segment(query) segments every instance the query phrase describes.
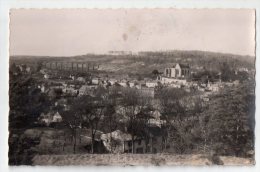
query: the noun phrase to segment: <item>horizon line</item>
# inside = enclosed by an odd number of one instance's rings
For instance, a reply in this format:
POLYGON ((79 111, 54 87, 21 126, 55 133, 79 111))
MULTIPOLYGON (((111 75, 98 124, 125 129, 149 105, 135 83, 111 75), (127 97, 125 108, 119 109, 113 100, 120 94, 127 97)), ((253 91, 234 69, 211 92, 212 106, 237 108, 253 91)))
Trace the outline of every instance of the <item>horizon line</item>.
POLYGON ((66 58, 79 56, 90 55, 109 55, 113 56, 126 55, 139 55, 139 53, 148 52, 172 52, 177 51, 190 52, 194 51, 195 52, 205 52, 210 53, 231 55, 242 56, 256 57, 256 53, 253 54, 255 55, 243 54, 239 54, 224 52, 211 51, 195 50, 181 50, 177 49, 175 50, 159 50, 151 51, 153 50, 137 51, 133 51, 115 50, 111 50, 104 53, 94 53, 78 54, 66 56, 62 55, 58 56, 54 55, 29 55, 23 54, 9 55, 9 57, 20 56, 25 56, 42 57, 62 57, 66 58), (123 53, 127 53, 125 54, 113 54, 113 52, 123 53))

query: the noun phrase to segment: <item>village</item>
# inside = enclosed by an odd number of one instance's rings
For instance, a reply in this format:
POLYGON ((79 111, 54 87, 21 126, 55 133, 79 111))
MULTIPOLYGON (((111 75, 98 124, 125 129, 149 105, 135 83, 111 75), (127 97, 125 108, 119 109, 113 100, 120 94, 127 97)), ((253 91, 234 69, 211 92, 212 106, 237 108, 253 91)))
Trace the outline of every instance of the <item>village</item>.
MULTIPOLYGON (((99 65, 88 66, 87 64, 69 63, 62 67, 62 63, 45 63, 40 70, 32 75, 32 71, 30 67, 26 67, 26 65, 14 65, 12 71, 14 76, 21 75, 30 75, 37 78, 37 83, 35 86, 41 93, 46 95, 54 101, 48 106, 49 111, 40 113, 35 124, 41 127, 27 129, 24 133, 24 137, 33 138, 38 138, 37 143, 37 152, 51 152, 57 154, 76 153, 147 153, 153 153, 174 152, 171 147, 173 143, 167 143, 165 136, 164 131, 168 123, 174 123, 178 121, 172 118, 170 122, 161 114, 163 110, 160 104, 161 89, 176 89, 184 92, 190 96, 180 97, 180 101, 187 112, 199 104, 204 107, 210 101, 211 95, 217 95, 221 90, 238 86, 240 82, 239 80, 224 82, 221 79, 221 72, 217 76, 218 78, 213 81, 209 79, 202 83, 198 80, 192 79, 193 72, 188 64, 177 63, 164 69, 164 71, 154 71, 155 78, 144 78, 142 81, 135 78, 126 78, 120 79, 112 78, 106 75, 98 75, 94 73, 99 70, 99 65), (71 135, 68 129, 64 128, 64 120, 60 106, 65 111, 70 111, 68 100, 87 96, 92 98, 96 97, 98 89, 103 89, 105 94, 111 95, 115 90, 117 102, 124 99, 124 91, 132 89, 141 97, 147 99, 152 107, 148 112, 149 116, 146 122, 147 131, 146 135, 135 134, 131 134, 131 130, 127 129, 125 125, 122 127, 115 127, 109 131, 102 131, 102 126, 94 129, 95 134, 93 139, 93 128, 79 126, 75 131, 75 136, 71 135)), ((113 118, 118 118, 119 124, 127 122, 129 116, 127 110, 120 103, 116 103, 114 109, 114 114, 113 118)), ((182 121, 190 121, 199 120, 201 117, 192 115, 187 116, 183 115, 182 121)), ((133 110, 135 115, 142 112, 140 106, 133 110)), ((104 114, 100 117, 100 121, 107 120, 104 114)), ((242 68, 241 71, 249 73, 248 69, 242 68)))

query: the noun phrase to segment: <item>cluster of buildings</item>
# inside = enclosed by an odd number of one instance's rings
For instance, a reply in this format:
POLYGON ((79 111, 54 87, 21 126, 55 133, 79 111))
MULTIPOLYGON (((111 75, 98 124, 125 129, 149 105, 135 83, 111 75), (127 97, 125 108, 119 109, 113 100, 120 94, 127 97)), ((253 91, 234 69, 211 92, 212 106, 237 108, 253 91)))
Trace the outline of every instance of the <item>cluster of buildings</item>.
MULTIPOLYGON (((47 81, 38 86, 41 90, 41 92, 46 93, 51 97, 54 97, 58 89, 63 96, 63 97, 70 96, 81 96, 85 95, 94 96, 95 91, 98 87, 102 87, 106 89, 115 88, 118 90, 121 88, 136 88, 139 94, 145 97, 151 98, 151 99, 155 98, 158 86, 170 87, 175 88, 180 88, 185 89, 188 93, 193 89, 202 92, 201 97, 204 101, 209 101, 209 94, 218 92, 222 88, 226 86, 234 86, 240 83, 236 81, 230 83, 224 82, 219 81, 214 83, 210 82, 204 83, 198 83, 200 82, 190 80, 191 76, 191 68, 187 65, 180 64, 176 64, 171 67, 164 70, 163 74, 159 75, 156 80, 146 79, 140 81, 136 80, 131 80, 123 79, 119 80, 114 78, 109 78, 93 77, 87 77, 71 75, 67 76, 64 78, 56 80, 50 79, 45 75, 52 75, 46 71, 40 71, 44 74, 43 78, 47 81)), ((158 122, 158 120, 153 120, 154 123, 158 122)))
POLYGON ((222 82, 221 79, 214 81, 216 82, 210 82, 208 79, 206 83, 202 83, 198 81, 193 81, 191 75, 191 70, 189 66, 190 65, 178 64, 178 63, 170 67, 165 69, 162 75, 158 76, 158 80, 164 85, 168 87, 183 88, 188 92, 190 92, 192 88, 193 89, 203 92, 209 92, 214 93, 218 92, 223 88, 227 86, 229 87, 234 86, 239 84, 238 80, 231 82, 222 82))
MULTIPOLYGON (((165 69, 163 73, 159 75, 156 80, 149 79, 139 80, 119 79, 104 77, 85 76, 75 75, 57 76, 53 77, 53 73, 47 71, 54 66, 59 69, 66 68, 58 63, 54 64, 53 63, 47 64, 44 65, 48 68, 40 71, 43 77, 43 82, 38 86, 42 93, 46 93, 50 96, 56 97, 57 91, 62 95, 61 98, 56 101, 54 106, 62 105, 66 109, 67 107, 66 96, 81 96, 85 95, 94 96, 95 90, 99 87, 110 90, 112 87, 120 90, 120 88, 135 88, 139 93, 139 94, 152 99, 156 98, 156 91, 159 86, 165 87, 180 88, 185 89, 188 93, 193 89, 200 91, 204 101, 209 101, 208 97, 209 93, 213 93, 217 92, 222 88, 226 86, 233 86, 240 83, 237 81, 230 83, 218 81, 214 83, 208 81, 207 83, 201 83, 191 80, 191 70, 189 65, 180 64, 176 64, 171 67, 165 69)), ((99 137, 95 140, 101 143, 106 151, 116 153, 131 153, 132 151, 135 153, 155 153, 163 151, 164 140, 162 136, 161 129, 163 125, 166 121, 162 120, 160 112, 157 110, 151 112, 151 117, 148 122, 149 124, 149 138, 139 137, 135 137, 133 142, 130 134, 125 131, 117 130, 110 133, 104 133, 100 131, 99 137)), ((46 113, 42 113, 39 118, 39 121, 49 127, 51 123, 58 123, 63 121, 62 117, 58 112, 53 110, 53 111, 46 113)), ((89 145, 89 137, 83 134, 82 139, 79 135, 80 142, 84 143, 84 138, 89 145)), ((77 64, 77 70, 83 70, 87 65, 81 64, 82 65, 77 64)), ((69 67, 74 68, 74 64, 70 64, 69 67)), ((118 114, 121 107, 117 107, 118 114)))
MULTIPOLYGON (((42 71, 44 79, 48 80, 53 79, 60 84, 60 88, 62 89, 63 93, 72 95, 77 96, 88 95, 92 95, 93 91, 99 86, 102 86, 107 89, 112 86, 135 88, 139 91, 141 95, 148 97, 154 98, 156 94, 156 89, 158 86, 162 86, 176 88, 182 88, 189 92, 193 90, 197 90, 203 92, 213 92, 211 93, 217 92, 223 87, 237 84, 237 81, 230 83, 225 82, 221 82, 221 80, 214 82, 207 81, 207 83, 202 83, 198 81, 193 81, 192 79, 190 66, 182 64, 177 63, 171 67, 165 69, 163 73, 159 75, 156 80, 145 78, 144 80, 128 79, 118 79, 106 77, 82 76, 69 75, 61 76, 57 76, 53 77, 53 74, 49 73, 45 71, 42 71)), ((56 86, 50 86, 53 88, 56 86)))

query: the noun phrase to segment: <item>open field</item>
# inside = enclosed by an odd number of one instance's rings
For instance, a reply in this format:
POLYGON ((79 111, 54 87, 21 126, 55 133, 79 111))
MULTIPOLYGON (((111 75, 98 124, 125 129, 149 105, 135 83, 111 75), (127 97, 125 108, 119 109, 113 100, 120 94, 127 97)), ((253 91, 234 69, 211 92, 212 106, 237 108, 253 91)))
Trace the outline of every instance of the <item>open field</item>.
MULTIPOLYGON (((217 165, 215 161, 209 156, 203 155, 197 154, 199 155, 180 155, 158 154, 101 154, 77 154, 73 155, 36 155, 33 159, 33 165, 52 165, 56 166, 71 165, 99 165, 128 166, 140 165, 144 166, 153 165, 157 166, 166 165, 166 166, 171 165, 193 165, 197 166, 210 165, 217 165)), ((242 158, 234 157, 220 156, 218 158, 219 164, 226 165, 254 165, 254 160, 247 158, 242 158)))

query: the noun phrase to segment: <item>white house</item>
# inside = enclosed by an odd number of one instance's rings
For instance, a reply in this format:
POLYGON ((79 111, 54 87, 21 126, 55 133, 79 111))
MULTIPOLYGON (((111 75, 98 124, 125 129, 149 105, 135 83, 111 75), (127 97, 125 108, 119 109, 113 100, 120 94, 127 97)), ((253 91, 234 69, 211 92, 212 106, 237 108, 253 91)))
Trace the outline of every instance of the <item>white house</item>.
POLYGON ((129 150, 128 144, 125 144, 129 141, 131 141, 131 135, 127 133, 125 133, 119 130, 116 130, 110 133, 102 134, 101 136, 101 140, 102 140, 105 147, 106 147, 107 151, 114 153, 123 153, 126 151, 124 150, 129 150))
POLYGON ((130 134, 122 132, 123 131, 117 130, 110 133, 103 134, 101 135, 101 139, 108 152, 117 153, 130 153, 132 152, 132 148, 134 148, 134 153, 156 153, 161 152, 162 146, 162 137, 159 128, 151 128, 150 133, 150 138, 146 138, 148 139, 146 140, 143 138, 134 137, 134 143, 133 141, 134 146, 132 146, 132 138, 130 134))
POLYGON ((168 84, 172 83, 175 84, 179 84, 186 85, 187 81, 186 79, 182 79, 172 78, 162 76, 160 79, 162 80, 160 82, 163 84, 168 84))
POLYGON ((98 85, 100 81, 98 78, 92 78, 91 82, 92 80, 92 84, 98 85))
POLYGON ((145 83, 147 87, 152 88, 156 87, 158 84, 158 82, 156 81, 148 81, 145 83))
POLYGON ((56 112, 53 116, 52 122, 62 122, 62 118, 60 114, 58 113, 60 112, 56 112))
POLYGON ((31 68, 30 67, 26 67, 26 69, 25 69, 28 74, 31 70, 31 68))
POLYGON ((47 126, 48 126, 52 123, 57 122, 62 122, 62 118, 61 116, 57 111, 55 114, 52 112, 51 112, 44 114, 45 113, 41 113, 40 117, 38 119, 39 121, 47 126))
POLYGON ((137 82, 135 81, 131 81, 130 80, 129 85, 131 88, 136 86, 137 84, 137 82))
POLYGON ((112 85, 113 85, 118 81, 115 79, 109 79, 108 82, 112 85))
POLYGON ((50 77, 50 75, 48 74, 44 74, 44 78, 47 79, 51 78, 50 77))
POLYGON ((161 120, 161 113, 157 110, 154 111, 150 111, 152 112, 150 113, 151 117, 148 122, 150 125, 151 126, 155 126, 160 127, 167 122, 165 120, 161 120))

